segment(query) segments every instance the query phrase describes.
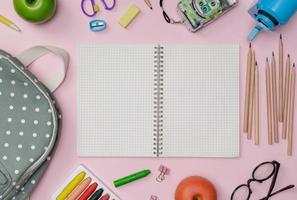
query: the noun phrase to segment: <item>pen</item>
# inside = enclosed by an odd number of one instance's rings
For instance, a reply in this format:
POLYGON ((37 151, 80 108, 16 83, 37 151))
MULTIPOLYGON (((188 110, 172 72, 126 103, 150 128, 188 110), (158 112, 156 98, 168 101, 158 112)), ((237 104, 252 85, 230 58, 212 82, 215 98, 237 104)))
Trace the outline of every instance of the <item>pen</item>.
POLYGON ((119 187, 123 185, 127 184, 140 179, 145 177, 149 175, 152 172, 149 170, 144 170, 136 173, 114 181, 114 183, 115 187, 119 187))
POLYGON ((5 17, 1 15, 0 16, 0 22, 14 30, 21 32, 20 31, 22 30, 10 20, 5 17))

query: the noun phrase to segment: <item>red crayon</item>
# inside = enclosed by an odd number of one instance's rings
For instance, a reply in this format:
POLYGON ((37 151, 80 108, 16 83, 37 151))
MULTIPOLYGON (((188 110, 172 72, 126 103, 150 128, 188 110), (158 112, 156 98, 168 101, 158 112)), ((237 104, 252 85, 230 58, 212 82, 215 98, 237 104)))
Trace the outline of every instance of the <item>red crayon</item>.
POLYGON ((109 200, 110 199, 110 195, 108 194, 106 194, 99 199, 101 200, 109 200))
POLYGON ((97 183, 92 183, 94 184, 91 184, 79 198, 78 200, 86 200, 93 194, 96 189, 98 185, 97 183))

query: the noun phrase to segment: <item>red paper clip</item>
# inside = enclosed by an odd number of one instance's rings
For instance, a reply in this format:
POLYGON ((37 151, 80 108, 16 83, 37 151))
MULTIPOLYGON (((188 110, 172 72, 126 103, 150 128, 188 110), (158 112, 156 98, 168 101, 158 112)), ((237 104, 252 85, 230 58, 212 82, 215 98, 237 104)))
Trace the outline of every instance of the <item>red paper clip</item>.
POLYGON ((156 196, 152 195, 150 199, 151 200, 158 200, 160 199, 156 196))
POLYGON ((156 178, 157 182, 161 182, 165 180, 165 176, 170 174, 170 169, 165 166, 161 165, 159 168, 160 173, 158 177, 156 178))

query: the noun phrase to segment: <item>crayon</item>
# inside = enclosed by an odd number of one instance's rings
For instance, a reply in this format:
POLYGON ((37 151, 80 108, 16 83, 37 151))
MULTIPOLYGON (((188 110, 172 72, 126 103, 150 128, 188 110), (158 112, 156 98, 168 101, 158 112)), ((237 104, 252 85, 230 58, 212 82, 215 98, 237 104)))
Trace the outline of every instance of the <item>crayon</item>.
POLYGON ((92 183, 94 184, 91 184, 79 198, 78 200, 87 200, 95 191, 98 185, 97 183, 92 183))
POLYGON ((85 172, 81 172, 76 176, 75 176, 71 181, 63 190, 57 197, 56 200, 65 200, 68 195, 77 187, 84 178, 86 174, 85 172))

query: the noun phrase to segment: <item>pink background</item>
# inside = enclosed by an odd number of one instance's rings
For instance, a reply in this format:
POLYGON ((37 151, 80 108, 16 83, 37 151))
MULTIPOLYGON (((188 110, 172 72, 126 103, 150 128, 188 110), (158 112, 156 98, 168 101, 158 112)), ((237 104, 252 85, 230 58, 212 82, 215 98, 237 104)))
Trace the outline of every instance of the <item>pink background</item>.
MULTIPOLYGON (((12 1, 0 1, 0 13, 11 19, 24 30, 20 33, 11 30, 0 24, 0 48, 13 54, 15 54, 34 45, 43 44, 55 45, 67 49, 71 56, 71 65, 65 82, 55 94, 62 109, 64 121, 58 149, 46 174, 32 195, 32 200, 50 199, 50 195, 54 192, 68 175, 81 163, 89 168, 112 188, 112 180, 138 170, 148 168, 152 170, 153 174, 147 178, 115 190, 118 195, 125 199, 148 200, 152 194, 159 196, 160 200, 169 200, 174 199, 174 195, 177 184, 184 178, 191 175, 199 175, 207 177, 215 184, 218 194, 218 199, 229 199, 234 188, 241 183, 245 183, 250 176, 254 167, 260 162, 275 160, 280 161, 281 167, 275 190, 290 184, 297 184, 297 151, 294 147, 294 157, 286 157, 286 142, 282 141, 277 145, 267 146, 265 80, 264 62, 266 57, 270 55, 272 50, 277 50, 278 33, 262 33, 253 44, 257 51, 257 56, 260 67, 260 106, 261 142, 260 146, 255 146, 242 135, 241 142, 241 157, 234 159, 211 159, 189 158, 174 159, 112 158, 77 158, 76 153, 76 77, 77 65, 76 48, 78 44, 87 42, 98 43, 179 43, 210 44, 241 44, 241 98, 244 94, 244 90, 246 59, 248 44, 246 36, 255 23, 247 13, 247 9, 254 0, 241 0, 239 5, 228 14, 198 33, 194 34, 187 31, 183 26, 166 24, 163 19, 161 11, 158 5, 158 0, 152 0, 154 11, 149 10, 142 0, 117 0, 117 5, 115 9, 109 12, 102 9, 98 16, 104 18, 108 23, 108 28, 105 32, 94 33, 88 30, 88 18, 81 13, 80 6, 80 0, 58 0, 58 8, 56 16, 49 22, 43 25, 33 25, 20 19, 14 11, 12 1), (124 29, 117 24, 117 20, 132 3, 138 4, 142 12, 128 29, 124 29), (155 178, 158 174, 157 170, 160 164, 170 167, 172 172, 163 183, 156 183, 155 178)), ((290 52, 294 60, 297 53, 296 43, 297 23, 297 15, 281 32, 284 34, 285 52, 290 52)), ((39 66, 43 66, 40 77, 44 77, 44 73, 52 73, 51 65, 61 64, 49 56, 38 61, 39 66)), ((276 196, 274 200, 292 200, 297 198, 296 188, 276 196)), ((175 7, 177 0, 165 0, 166 8, 171 15, 175 15, 175 7)), ((268 190, 266 183, 261 185, 256 184, 252 187, 263 194, 268 190)), ((35 64, 32 71, 38 71, 35 64)), ((297 145, 297 136, 294 141, 297 145)), ((241 106, 244 103, 242 97, 241 106)), ((97 0, 102 8, 102 4, 97 0)))

